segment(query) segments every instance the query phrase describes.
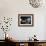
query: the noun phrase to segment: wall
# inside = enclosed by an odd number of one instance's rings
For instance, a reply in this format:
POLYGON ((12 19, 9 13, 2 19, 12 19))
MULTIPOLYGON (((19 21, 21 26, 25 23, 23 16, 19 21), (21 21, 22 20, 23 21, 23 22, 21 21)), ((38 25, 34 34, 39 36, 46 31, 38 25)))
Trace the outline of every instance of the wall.
MULTIPOLYGON (((16 40, 26 40, 30 38, 28 37, 32 37, 35 33, 37 35, 37 39, 41 40, 45 40, 46 39, 45 36, 46 32, 45 34, 45 20, 44 22, 45 18, 46 12, 45 14, 46 10, 46 6, 45 6, 38 8, 34 8, 30 6, 32 5, 30 5, 28 0, 0 0, 0 20, 2 16, 3 18, 4 16, 8 17, 12 17, 13 19, 12 25, 10 31, 7 32, 11 35, 13 35, 10 37, 14 37, 14 40, 16 37, 16 40), (18 14, 34 14, 34 26, 32 27, 18 27, 18 14)), ((0 39, 4 39, 5 38, 1 36, 4 34, 3 31, 0 31, 0 36, 1 34, 0 39), (3 33, 3 34, 2 35, 2 33, 3 33)))

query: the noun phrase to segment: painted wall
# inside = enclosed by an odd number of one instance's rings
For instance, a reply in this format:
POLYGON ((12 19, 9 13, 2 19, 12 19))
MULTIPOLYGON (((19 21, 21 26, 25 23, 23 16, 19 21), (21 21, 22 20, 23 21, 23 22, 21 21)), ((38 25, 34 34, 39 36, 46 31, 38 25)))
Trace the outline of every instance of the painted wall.
MULTIPOLYGON (((26 40, 30 38, 28 37, 32 37, 35 33, 37 35, 37 39, 41 40, 45 40, 46 39, 45 36, 46 36, 45 33, 46 35, 45 31, 46 33, 45 28, 45 21, 46 9, 46 5, 45 5, 42 7, 38 8, 34 8, 30 5, 28 0, 0 0, 0 19, 4 17, 4 16, 8 17, 12 17, 13 18, 12 25, 10 29, 11 30, 7 32, 9 33, 11 37, 14 37, 14 39, 19 40, 26 40), (18 14, 34 14, 34 26, 32 27, 18 27, 18 14)), ((4 37, 3 34, 4 36, 3 30, 2 32, 0 28, 0 36, 1 34, 0 39, 4 39, 4 37), (3 37, 2 38, 2 36, 3 36, 3 37)))

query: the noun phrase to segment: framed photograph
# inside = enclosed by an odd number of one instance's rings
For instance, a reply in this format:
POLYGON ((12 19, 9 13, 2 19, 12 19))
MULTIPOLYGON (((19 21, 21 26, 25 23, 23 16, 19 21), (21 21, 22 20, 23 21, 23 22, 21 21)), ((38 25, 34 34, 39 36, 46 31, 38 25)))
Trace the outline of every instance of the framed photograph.
POLYGON ((34 15, 32 14, 18 14, 18 26, 33 26, 34 24, 34 15))

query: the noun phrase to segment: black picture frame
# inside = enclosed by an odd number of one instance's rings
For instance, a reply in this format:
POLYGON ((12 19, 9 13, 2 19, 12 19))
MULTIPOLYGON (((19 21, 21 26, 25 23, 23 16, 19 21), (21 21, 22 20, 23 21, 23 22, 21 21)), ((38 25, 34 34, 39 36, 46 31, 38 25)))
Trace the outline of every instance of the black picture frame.
POLYGON ((34 26, 34 14, 18 14, 18 26, 26 26, 26 27, 30 26, 34 26))

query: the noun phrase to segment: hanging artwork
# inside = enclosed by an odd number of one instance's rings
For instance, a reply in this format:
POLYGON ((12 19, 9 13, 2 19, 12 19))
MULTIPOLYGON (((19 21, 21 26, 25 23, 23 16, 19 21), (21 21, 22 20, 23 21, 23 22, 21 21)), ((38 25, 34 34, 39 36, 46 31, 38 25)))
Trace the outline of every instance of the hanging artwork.
POLYGON ((18 26, 33 26, 34 25, 33 22, 34 24, 34 19, 33 14, 18 14, 18 26))

